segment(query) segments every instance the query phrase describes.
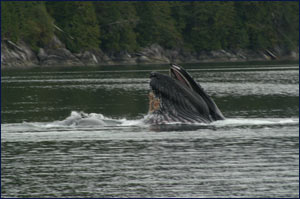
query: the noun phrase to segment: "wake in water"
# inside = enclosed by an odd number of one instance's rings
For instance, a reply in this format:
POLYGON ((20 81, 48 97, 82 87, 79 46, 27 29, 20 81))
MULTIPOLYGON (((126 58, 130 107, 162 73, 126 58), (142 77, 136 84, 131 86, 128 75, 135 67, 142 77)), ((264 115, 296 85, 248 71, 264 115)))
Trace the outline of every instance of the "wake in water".
MULTIPOLYGON (((40 123, 36 122, 32 123, 24 123, 22 124, 32 125, 36 127, 45 128, 58 128, 60 127, 65 128, 69 127, 76 128, 90 128, 113 127, 140 127, 144 128, 151 127, 151 129, 156 129, 158 128, 153 128, 154 125, 150 125, 145 123, 149 115, 146 115, 142 118, 134 120, 129 120, 125 118, 121 119, 116 119, 107 117, 102 114, 98 113, 86 113, 82 112, 72 111, 70 115, 65 119, 60 121, 56 121, 44 123, 40 123)), ((209 124, 199 123, 189 123, 191 124, 176 122, 168 123, 161 125, 156 125, 159 129, 164 129, 169 128, 174 129, 182 127, 197 128, 213 128, 240 127, 238 128, 247 127, 264 127, 268 126, 289 125, 299 125, 299 118, 249 118, 251 119, 243 118, 226 118, 228 119, 216 121, 209 124)))
POLYGON ((136 125, 139 126, 144 125, 143 120, 144 119, 136 120, 128 120, 124 118, 125 119, 115 119, 107 117, 106 117, 102 114, 92 113, 88 113, 72 111, 70 116, 65 119, 61 121, 58 121, 53 123, 54 125, 73 126, 100 126, 132 126, 136 125))
POLYGON ((208 124, 202 123, 183 123, 175 122, 158 125, 151 125, 145 123, 149 115, 146 115, 142 118, 133 120, 129 120, 125 118, 121 119, 116 119, 107 117, 99 113, 88 113, 73 111, 65 120, 49 122, 27 122, 19 123, 1 124, 1 131, 8 133, 9 132, 27 132, 36 131, 34 132, 54 131, 93 130, 91 131, 119 129, 120 131, 138 128, 141 131, 147 130, 154 131, 186 131, 202 129, 211 129, 215 130, 240 128, 271 128, 281 126, 294 126, 299 125, 299 118, 230 118, 213 122, 208 124))

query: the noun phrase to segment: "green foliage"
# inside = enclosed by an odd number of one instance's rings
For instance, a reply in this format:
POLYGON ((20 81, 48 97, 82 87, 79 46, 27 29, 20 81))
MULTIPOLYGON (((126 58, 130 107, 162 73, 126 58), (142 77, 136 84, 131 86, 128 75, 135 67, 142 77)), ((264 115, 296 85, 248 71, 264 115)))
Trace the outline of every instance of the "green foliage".
POLYGON ((123 51, 132 52, 137 49, 138 46, 136 40, 136 34, 133 29, 138 21, 135 10, 132 3, 126 2, 94 2, 94 4, 96 11, 97 18, 99 22, 99 29, 101 30, 102 34, 100 38, 102 43, 101 44, 101 48, 106 51, 111 53, 116 52, 123 51))
POLYGON ((297 47, 298 43, 299 27, 299 3, 297 2, 236 2, 236 6, 235 4, 238 19, 240 19, 240 23, 243 27, 243 30, 247 32, 249 41, 248 45, 246 47, 254 49, 258 49, 269 48, 277 45, 286 47, 288 51, 289 50, 297 47))
POLYGON ((62 30, 64 34, 59 34, 60 38, 66 44, 67 48, 74 52, 78 52, 81 50, 89 49, 98 48, 100 43, 99 35, 100 35, 99 29, 94 7, 92 2, 76 2, 47 2, 47 8, 57 24, 58 27, 62 30))
POLYGON ((136 31, 138 35, 137 39, 139 44, 144 47, 152 44, 157 43, 167 48, 171 48, 175 47, 180 43, 181 37, 178 31, 175 26, 175 22, 171 15, 171 8, 169 2, 136 2, 136 8, 139 19, 139 23, 137 24, 136 31))
POLYGON ((193 46, 195 50, 199 51, 200 50, 206 50, 221 49, 221 44, 218 38, 218 33, 215 31, 216 27, 215 14, 216 16, 216 2, 204 2, 200 4, 197 2, 191 2, 188 8, 191 14, 187 18, 188 23, 184 32, 185 37, 185 41, 189 43, 193 46))
POLYGON ((245 2, 198 2, 194 1, 178 2, 124 2, 52 1, 44 2, 40 1, 2 1, 1 20, 2 25, 1 32, 2 39, 9 39, 16 42, 22 40, 31 45, 35 50, 48 44, 55 33, 70 51, 77 52, 88 49, 101 49, 109 53, 114 53, 123 51, 134 52, 140 47, 145 47, 155 43, 167 48, 182 48, 193 51, 246 48, 257 49, 272 48, 276 46, 284 47, 287 51, 298 48, 299 36, 299 2, 261 2, 257 1, 245 2))
POLYGON ((47 12, 45 6, 43 2, 41 2, 34 4, 33 2, 32 6, 28 6, 26 3, 28 2, 21 2, 27 5, 22 5, 25 7, 27 6, 28 11, 24 13, 25 20, 21 27, 22 31, 22 35, 24 39, 25 42, 29 43, 32 47, 36 48, 45 46, 50 40, 53 35, 53 28, 52 23, 53 23, 51 18, 47 12))
POLYGON ((53 35, 53 31, 52 20, 46 10, 44 2, 19 2, 7 1, 5 2, 1 2, 2 6, 2 14, 1 18, 2 26, 1 37, 8 38, 14 41, 23 40, 32 46, 34 50, 47 44, 50 40, 53 35))
POLYGON ((17 11, 17 6, 16 2, 1 2, 1 35, 2 39, 4 38, 8 38, 16 42, 18 40, 19 36, 19 32, 20 24, 19 20, 24 19, 17 16, 22 13, 18 12, 17 11))

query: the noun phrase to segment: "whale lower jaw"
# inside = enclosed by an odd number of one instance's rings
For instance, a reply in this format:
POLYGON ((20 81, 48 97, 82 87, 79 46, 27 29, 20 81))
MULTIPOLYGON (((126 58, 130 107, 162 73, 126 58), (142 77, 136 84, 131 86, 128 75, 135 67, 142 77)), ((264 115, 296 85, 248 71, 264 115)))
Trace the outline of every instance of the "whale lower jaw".
POLYGON ((212 122, 208 120, 200 117, 199 116, 195 117, 180 116, 171 114, 165 114, 158 112, 154 112, 156 113, 151 113, 147 115, 144 121, 147 124, 159 125, 162 124, 188 124, 205 123, 209 123, 212 122))
POLYGON ((171 97, 162 95, 159 91, 152 88, 151 92, 149 94, 149 111, 147 116, 146 123, 153 124, 163 124, 180 123, 184 124, 205 123, 209 123, 215 121, 207 114, 200 114, 187 100, 180 95, 176 97, 175 96, 171 97), (177 102, 178 98, 182 100, 182 102, 178 101, 177 102))

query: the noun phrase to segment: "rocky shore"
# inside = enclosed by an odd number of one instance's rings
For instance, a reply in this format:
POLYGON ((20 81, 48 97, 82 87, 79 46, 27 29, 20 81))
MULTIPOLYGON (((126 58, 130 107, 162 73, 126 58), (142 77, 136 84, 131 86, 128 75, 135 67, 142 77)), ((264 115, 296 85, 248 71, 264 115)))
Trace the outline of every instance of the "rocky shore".
POLYGON ((142 48, 138 51, 134 53, 123 52, 112 54, 108 54, 98 49, 74 53, 70 52, 58 38, 54 36, 51 42, 44 48, 40 48, 37 53, 31 49, 29 45, 24 42, 15 43, 9 40, 1 40, 1 69, 18 68, 42 67, 61 66, 88 66, 109 65, 132 64, 160 64, 173 62, 176 63, 190 63, 213 62, 230 62, 253 61, 282 60, 299 60, 299 47, 297 51, 287 52, 279 47, 275 47, 271 49, 266 49, 259 51, 241 49, 233 50, 222 50, 210 51, 190 52, 179 49, 172 49, 174 50, 164 49, 160 45, 154 44, 146 48, 142 48))

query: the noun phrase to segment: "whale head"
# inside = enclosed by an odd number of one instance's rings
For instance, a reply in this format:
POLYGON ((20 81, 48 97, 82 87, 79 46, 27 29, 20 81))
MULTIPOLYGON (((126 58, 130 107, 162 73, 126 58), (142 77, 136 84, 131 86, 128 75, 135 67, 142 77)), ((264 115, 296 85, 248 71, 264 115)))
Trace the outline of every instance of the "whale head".
POLYGON ((155 72, 151 72, 150 77, 150 86, 151 90, 149 96, 149 122, 158 124, 174 122, 187 123, 208 123, 217 120, 224 119, 224 117, 212 99, 208 96, 200 85, 192 78, 190 74, 181 67, 172 63, 169 71, 169 75, 167 75, 155 72))

